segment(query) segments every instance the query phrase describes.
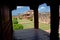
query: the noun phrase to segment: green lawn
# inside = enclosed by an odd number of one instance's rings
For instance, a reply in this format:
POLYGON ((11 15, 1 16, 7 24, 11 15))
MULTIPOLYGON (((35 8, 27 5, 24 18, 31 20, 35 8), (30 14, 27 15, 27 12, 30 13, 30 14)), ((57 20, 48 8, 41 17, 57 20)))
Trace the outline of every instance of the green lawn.
POLYGON ((49 30, 50 29, 50 25, 49 24, 39 23, 39 28, 43 30, 49 30))
POLYGON ((19 24, 22 24, 24 27, 24 29, 34 28, 34 25, 32 21, 26 20, 18 20, 19 24))
POLYGON ((59 34, 59 39, 60 37, 60 32, 59 34))
MULTIPOLYGON (((34 22, 29 20, 18 20, 19 24, 22 24, 24 27, 24 29, 34 28, 34 22)), ((39 23, 39 28, 43 30, 49 30, 50 29, 50 25, 41 23, 39 23)))

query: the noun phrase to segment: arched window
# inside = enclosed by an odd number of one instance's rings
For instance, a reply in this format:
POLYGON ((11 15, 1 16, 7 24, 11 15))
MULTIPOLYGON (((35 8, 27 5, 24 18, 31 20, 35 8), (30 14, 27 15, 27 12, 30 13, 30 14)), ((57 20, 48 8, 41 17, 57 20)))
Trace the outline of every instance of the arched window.
POLYGON ((50 15, 51 12, 50 11, 50 6, 46 6, 48 5, 46 3, 42 3, 44 4, 39 5, 38 9, 38 13, 39 23, 39 29, 40 29, 48 33, 49 35, 50 33, 50 18, 51 20, 50 15))
POLYGON ((30 7, 29 6, 17 6, 17 9, 12 11, 12 23, 13 23, 13 30, 21 30, 22 29, 23 30, 23 29, 31 29, 31 28, 34 28, 34 11, 30 9, 30 7), (15 17, 17 20, 15 20, 15 17), (15 21, 16 21, 16 22, 15 21), (15 23, 14 22, 15 22, 15 23), (16 23, 16 24, 15 24, 16 23), (19 27, 20 26, 20 27, 19 27))

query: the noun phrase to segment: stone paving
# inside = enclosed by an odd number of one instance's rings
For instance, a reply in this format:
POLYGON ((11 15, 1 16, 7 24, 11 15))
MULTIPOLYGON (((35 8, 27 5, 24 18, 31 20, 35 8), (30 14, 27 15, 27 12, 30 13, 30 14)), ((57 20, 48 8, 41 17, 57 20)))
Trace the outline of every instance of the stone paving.
POLYGON ((25 29, 27 30, 22 30, 14 31, 14 35, 13 33, 14 37, 14 39, 17 40, 50 40, 49 37, 49 33, 46 32, 40 29, 25 29))

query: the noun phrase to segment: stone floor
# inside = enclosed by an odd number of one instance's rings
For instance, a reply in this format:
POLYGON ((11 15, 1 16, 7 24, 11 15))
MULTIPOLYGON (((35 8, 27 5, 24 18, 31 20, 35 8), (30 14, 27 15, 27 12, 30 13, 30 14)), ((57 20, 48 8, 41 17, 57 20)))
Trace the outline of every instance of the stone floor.
POLYGON ((49 37, 49 33, 46 32, 40 29, 24 29, 26 30, 22 30, 14 31, 14 32, 13 36, 14 34, 14 40, 50 40, 49 37))

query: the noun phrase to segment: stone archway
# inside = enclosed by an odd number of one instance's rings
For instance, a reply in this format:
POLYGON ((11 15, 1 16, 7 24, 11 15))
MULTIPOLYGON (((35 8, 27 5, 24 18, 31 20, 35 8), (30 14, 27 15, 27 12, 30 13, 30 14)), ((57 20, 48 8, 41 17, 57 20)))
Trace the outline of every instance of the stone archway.
MULTIPOLYGON (((43 2, 46 2, 46 3, 50 4, 51 7, 51 36, 50 36, 50 40, 58 40, 58 29, 60 29, 58 28, 59 25, 58 25, 59 23, 58 22, 59 22, 59 18, 58 15, 60 15, 58 14, 58 6, 60 5, 58 3, 57 0, 56 1, 50 1, 48 2, 48 0, 47 1, 42 1, 42 0, 41 1, 35 1, 34 0, 29 2, 29 0, 28 1, 26 1, 25 0, 22 2, 22 0, 18 0, 17 1, 16 0, 14 1, 14 0, 8 0, 7 2, 6 0, 0 0, 0 3, 2 3, 0 4, 0 11, 1 11, 0 13, 1 13, 1 23, 0 24, 1 25, 0 28, 1 28, 1 31, 0 32, 1 34, 0 35, 1 35, 1 38, 0 38, 1 40, 12 40, 13 39, 12 36, 14 35, 12 34, 13 32, 12 32, 13 31, 11 27, 12 26, 12 23, 11 22, 13 21, 11 21, 11 15, 9 14, 10 19, 8 20, 9 22, 5 22, 5 20, 2 19, 7 19, 4 17, 5 12, 4 12, 5 10, 4 9, 6 5, 8 9, 11 9, 9 10, 10 12, 9 13, 11 13, 11 10, 15 9, 17 5, 24 5, 24 4, 28 6, 31 6, 31 9, 34 9, 35 12, 36 12, 36 14, 34 14, 35 17, 34 17, 35 22, 34 23, 35 23, 35 28, 38 29, 38 14, 37 14, 38 12, 37 12, 38 4, 44 3, 43 2), (36 3, 33 3, 33 2, 36 2, 36 3), (20 4, 21 2, 22 4, 20 4), (1 4, 3 4, 2 6, 1 4), (3 9, 1 10, 1 8, 3 9), (9 23, 11 23, 10 25, 9 23), (52 2, 50 3, 50 2, 52 2), (14 5, 12 6, 12 5, 14 5), (5 25, 5 24, 7 24, 5 25), (5 31, 5 30, 7 30, 5 31), (27 2, 27 3, 26 2, 27 2), (54 3, 55 3, 55 4, 54 3), (56 6, 57 5, 57 6, 56 6), (3 7, 3 8, 2 7, 3 7), (57 22, 56 22, 57 21, 57 22), (36 24, 37 23, 37 24, 36 24), (56 27, 57 26, 57 27, 56 27), (3 34, 2 34, 3 33, 3 34), (9 35, 8 35, 9 34, 9 35)), ((7 15, 8 16, 8 15, 7 15)))

